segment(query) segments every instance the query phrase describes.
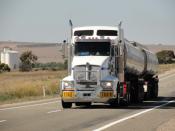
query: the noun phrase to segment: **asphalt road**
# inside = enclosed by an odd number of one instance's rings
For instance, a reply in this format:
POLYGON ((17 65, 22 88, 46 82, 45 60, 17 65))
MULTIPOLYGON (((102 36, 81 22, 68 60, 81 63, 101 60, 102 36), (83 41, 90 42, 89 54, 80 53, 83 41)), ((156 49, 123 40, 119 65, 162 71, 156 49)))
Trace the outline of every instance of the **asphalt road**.
MULTIPOLYGON (((175 72, 170 72, 169 74, 165 74, 160 76, 160 81, 159 85, 160 87, 159 92, 159 96, 156 100, 146 101, 141 104, 133 104, 127 107, 120 107, 112 108, 107 105, 101 104, 95 104, 90 108, 77 107, 75 106, 71 109, 62 109, 61 104, 59 99, 53 99, 41 101, 24 103, 10 105, 0 106, 0 131, 87 131, 92 130, 99 131, 103 130, 110 131, 157 131, 167 122, 175 118, 175 72)), ((172 122, 170 126, 175 128, 175 123, 172 122)), ((164 130, 170 130, 167 126, 164 130)))

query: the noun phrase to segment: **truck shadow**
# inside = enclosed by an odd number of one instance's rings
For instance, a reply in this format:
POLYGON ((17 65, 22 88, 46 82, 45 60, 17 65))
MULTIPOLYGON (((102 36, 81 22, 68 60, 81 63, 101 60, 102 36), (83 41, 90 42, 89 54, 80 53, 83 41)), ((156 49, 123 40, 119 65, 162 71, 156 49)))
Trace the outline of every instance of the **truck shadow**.
POLYGON ((160 106, 160 107, 155 108, 158 109, 175 109, 175 97, 165 97, 159 96, 158 98, 149 100, 148 101, 144 101, 141 103, 132 103, 127 106, 125 105, 121 105, 111 106, 107 104, 92 104, 92 105, 88 107, 78 106, 77 106, 72 109, 148 109, 153 108, 157 106, 160 106), (167 105, 161 106, 162 105, 165 104, 167 105), (171 102, 168 101, 173 101, 171 102), (166 104, 167 102, 168 104, 166 104))

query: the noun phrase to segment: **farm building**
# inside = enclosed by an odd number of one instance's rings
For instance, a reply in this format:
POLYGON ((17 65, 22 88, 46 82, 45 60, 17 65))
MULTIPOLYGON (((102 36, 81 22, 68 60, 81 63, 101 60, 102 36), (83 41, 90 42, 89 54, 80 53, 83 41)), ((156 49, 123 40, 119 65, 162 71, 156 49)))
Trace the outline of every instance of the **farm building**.
POLYGON ((14 51, 8 48, 4 48, 2 52, 1 53, 1 63, 3 63, 7 64, 10 68, 12 70, 18 69, 19 67, 19 55, 18 51, 14 51))

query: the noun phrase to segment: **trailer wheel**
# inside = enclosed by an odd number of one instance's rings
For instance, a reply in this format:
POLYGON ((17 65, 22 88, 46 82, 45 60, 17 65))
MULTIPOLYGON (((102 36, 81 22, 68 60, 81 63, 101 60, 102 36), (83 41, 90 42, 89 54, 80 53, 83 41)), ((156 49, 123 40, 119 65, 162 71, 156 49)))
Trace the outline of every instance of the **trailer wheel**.
POLYGON ((62 107, 65 108, 71 108, 72 107, 72 103, 70 102, 64 102, 62 99, 62 107))
POLYGON ((131 101, 131 96, 129 92, 127 95, 127 103, 129 104, 131 101))
POLYGON ((136 85, 132 85, 132 87, 130 97, 130 101, 133 103, 139 103, 140 102, 139 93, 139 89, 138 85, 134 84, 136 85))
POLYGON ((158 83, 156 83, 155 82, 154 87, 151 93, 152 98, 157 98, 158 96, 158 83))
POLYGON ((130 93, 131 97, 130 95, 130 101, 134 103, 142 103, 144 99, 144 90, 142 86, 140 85, 135 85, 135 86, 131 91, 131 95, 130 93))
POLYGON ((151 97, 152 93, 151 95, 152 90, 150 89, 152 89, 152 85, 148 83, 147 88, 147 92, 144 93, 144 100, 149 100, 152 96, 151 97))

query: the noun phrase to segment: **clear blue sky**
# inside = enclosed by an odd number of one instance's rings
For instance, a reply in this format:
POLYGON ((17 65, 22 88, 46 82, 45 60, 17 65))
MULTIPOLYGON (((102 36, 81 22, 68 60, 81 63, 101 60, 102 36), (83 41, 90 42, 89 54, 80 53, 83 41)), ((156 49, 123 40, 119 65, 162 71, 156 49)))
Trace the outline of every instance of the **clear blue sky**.
POLYGON ((69 27, 68 20, 72 19, 74 26, 95 25, 108 25, 114 26, 118 24, 121 19, 123 22, 123 26, 125 33, 125 37, 130 40, 134 40, 146 44, 156 44, 160 43, 165 44, 175 44, 175 0, 0 0, 0 41, 5 41, 9 40, 14 41, 42 42, 62 42, 62 40, 68 38, 69 27))

